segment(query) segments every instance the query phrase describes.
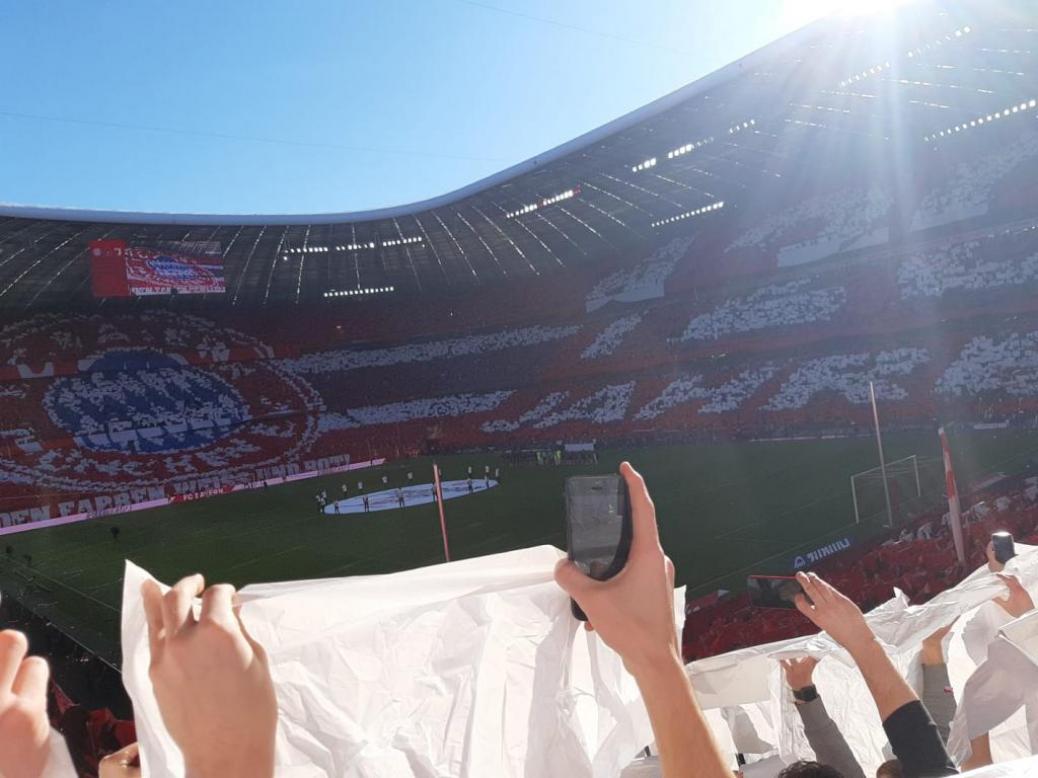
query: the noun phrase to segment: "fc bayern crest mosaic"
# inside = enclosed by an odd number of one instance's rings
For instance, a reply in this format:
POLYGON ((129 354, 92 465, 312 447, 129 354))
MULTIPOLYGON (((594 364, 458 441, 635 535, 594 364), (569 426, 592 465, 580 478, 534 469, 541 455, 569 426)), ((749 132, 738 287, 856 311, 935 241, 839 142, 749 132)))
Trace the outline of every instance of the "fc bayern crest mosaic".
POLYGON ((53 380, 26 380, 5 386, 5 401, 12 402, 26 421, 24 428, 5 430, 0 463, 7 480, 30 482, 46 488, 90 492, 133 486, 151 486, 216 470, 229 479, 246 478, 261 468, 304 458, 318 433, 315 411, 321 407, 320 397, 309 383, 281 367, 270 347, 252 337, 191 315, 156 312, 126 318, 124 328, 117 316, 38 317, 0 331, 0 355, 13 364, 26 352, 50 357, 44 364, 26 366, 30 374, 55 374, 53 380), (63 357, 85 343, 98 344, 91 356, 75 360, 74 370, 63 357))

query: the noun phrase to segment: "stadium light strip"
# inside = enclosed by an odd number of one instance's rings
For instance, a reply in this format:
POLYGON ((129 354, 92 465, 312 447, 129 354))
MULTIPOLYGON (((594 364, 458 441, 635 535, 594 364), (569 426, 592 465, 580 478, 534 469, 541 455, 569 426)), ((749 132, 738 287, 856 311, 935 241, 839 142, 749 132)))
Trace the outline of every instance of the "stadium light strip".
MULTIPOLYGON (((914 58, 939 47, 955 38, 960 38, 972 32, 972 27, 966 26, 945 35, 943 39, 938 39, 921 47, 905 51, 907 58, 914 58)), ((890 60, 866 69, 839 82, 840 87, 845 87, 857 82, 861 81, 890 69, 892 66, 890 60)))
POLYGON ((387 240, 382 242, 382 246, 387 247, 391 247, 401 245, 407 245, 422 242, 423 238, 419 236, 415 236, 413 237, 387 240))
MULTIPOLYGON (((670 160, 685 155, 714 141, 713 136, 686 144, 666 152, 666 159, 670 160)), ((632 173, 640 172, 656 166, 658 162, 658 157, 651 157, 630 167, 632 173)), ((755 120, 751 120, 750 124, 755 124, 755 120)))
POLYGON ((689 143, 667 152, 667 159, 673 159, 684 155, 715 141, 712 136, 695 142, 689 143))
POLYGON ((544 207, 548 207, 557 203, 574 197, 580 193, 580 187, 575 187, 559 193, 525 205, 511 212, 506 212, 506 218, 511 219, 530 213, 544 207))
POLYGON ((372 250, 383 247, 391 247, 414 244, 423 242, 424 238, 420 236, 414 236, 406 238, 385 240, 380 242, 372 241, 361 243, 351 243, 332 247, 326 246, 318 246, 296 247, 285 250, 285 254, 295 254, 326 253, 330 251, 343 252, 351 252, 365 250, 372 250))
POLYGON ((710 205, 686 212, 670 217, 652 222, 651 227, 656 228, 697 216, 718 210, 725 206, 725 201, 719 201, 710 205))
POLYGON ((747 129, 755 125, 755 119, 751 119, 741 123, 737 123, 732 127, 728 128, 728 134, 732 135, 747 129))
POLYGON ((1007 118, 1016 114, 1026 113, 1038 109, 1038 100, 1032 99, 1012 106, 1003 110, 988 114, 931 134, 923 137, 924 142, 937 141, 941 138, 949 137, 957 133, 991 123, 1002 118, 1007 118))
POLYGON ((395 291, 395 286, 387 286, 385 287, 379 287, 361 288, 346 290, 327 290, 322 295, 326 298, 355 296, 380 294, 389 293, 395 291))

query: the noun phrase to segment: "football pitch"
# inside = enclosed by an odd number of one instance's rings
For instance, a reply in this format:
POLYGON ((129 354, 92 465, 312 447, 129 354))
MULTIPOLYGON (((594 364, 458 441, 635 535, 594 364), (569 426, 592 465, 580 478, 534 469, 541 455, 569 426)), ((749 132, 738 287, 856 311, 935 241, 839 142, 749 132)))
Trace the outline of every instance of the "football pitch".
MULTIPOLYGON (((322 513, 313 496, 324 489, 330 500, 339 499, 344 481, 355 496, 359 479, 372 491, 406 485, 409 470, 416 485, 430 481, 432 459, 422 458, 371 469, 4 537, 13 553, 0 555, 0 587, 112 662, 118 658, 119 613, 124 560, 128 558, 168 583, 197 570, 211 583, 226 581, 240 587, 255 582, 384 573, 439 563, 444 559, 435 504, 340 515, 322 513)), ((465 479, 468 466, 481 478, 485 466, 501 468, 500 486, 445 502, 451 552, 458 559, 542 544, 564 545, 562 482, 569 475, 613 471, 625 457, 645 474, 656 504, 664 547, 675 562, 679 584, 687 584, 691 594, 739 586, 747 572, 786 572, 793 557, 845 537, 860 538, 879 527, 874 519, 855 527, 849 477, 878 464, 874 438, 656 446, 601 451, 598 465, 513 465, 493 454, 437 456, 446 479, 465 479)), ((1038 460, 1038 433, 1005 430, 951 434, 960 489, 998 471, 1010 475, 1025 472, 1038 460)), ((888 434, 884 441, 888 462, 917 455, 928 505, 941 506, 944 496, 937 431, 888 434)))

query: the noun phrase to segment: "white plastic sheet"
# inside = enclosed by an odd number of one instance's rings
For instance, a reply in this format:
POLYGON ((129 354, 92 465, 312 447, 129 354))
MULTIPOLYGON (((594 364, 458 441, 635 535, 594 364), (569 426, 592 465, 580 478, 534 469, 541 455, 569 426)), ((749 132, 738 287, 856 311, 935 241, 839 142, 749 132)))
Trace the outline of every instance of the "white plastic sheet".
POLYGON ((1032 753, 1038 753, 1038 611, 1033 611, 1003 628, 989 646, 985 660, 971 676, 966 684, 949 739, 949 753, 961 761, 970 755, 970 740, 993 730, 1022 709, 1029 733, 1029 747, 1032 753))
MULTIPOLYGON (((571 618, 568 599, 552 581, 553 566, 563 553, 549 546, 387 575, 248 586, 241 591, 241 617, 250 633, 267 651, 278 696, 277 775, 292 778, 358 777, 387 778, 459 776, 507 778, 614 778, 652 738, 648 718, 634 682, 615 653, 571 618)), ((134 703, 145 777, 178 778, 184 774, 182 760, 161 721, 148 676, 149 652, 139 587, 149 574, 128 562, 123 593, 123 680, 134 703)), ((683 591, 677 591, 675 613, 682 614, 683 591)))
MULTIPOLYGON (((777 660, 792 656, 828 657, 816 668, 814 678, 829 711, 867 775, 885 760, 886 738, 869 691, 849 656, 823 633, 733 652, 689 664, 687 670, 704 708, 743 707, 754 721, 773 722, 775 734, 760 732, 765 739, 776 743, 784 762, 814 758, 777 660)), ((987 651, 987 647, 1009 619, 992 617, 990 599, 1006 593, 1004 585, 984 567, 950 590, 944 592, 923 606, 909 606, 901 593, 866 616, 894 662, 918 690, 922 682, 918 656, 922 639, 958 616, 948 647, 949 673, 957 699, 961 699, 965 683, 987 651), (963 637, 969 638, 969 651, 963 637)), ((1020 713, 992 732, 993 753, 997 760, 1017 759, 1031 754, 1026 722, 1020 713)), ((1018 556, 1007 565, 1006 572, 1017 574, 1033 596, 1038 595, 1038 549, 1017 543, 1018 556)), ((720 717, 707 715, 719 742, 732 741, 720 717)))

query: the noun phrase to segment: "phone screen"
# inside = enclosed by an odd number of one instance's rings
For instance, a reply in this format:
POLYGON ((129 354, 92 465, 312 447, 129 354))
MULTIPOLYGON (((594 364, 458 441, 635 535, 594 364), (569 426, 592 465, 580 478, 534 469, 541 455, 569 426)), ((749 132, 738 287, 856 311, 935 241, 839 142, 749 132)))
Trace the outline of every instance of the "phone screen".
POLYGON ((588 576, 601 580, 609 578, 620 572, 627 560, 632 534, 629 503, 625 484, 619 475, 579 476, 566 479, 565 488, 568 555, 588 576))
POLYGON ((747 586, 752 606, 768 608, 795 609, 795 596, 804 593, 802 586, 795 578, 770 576, 750 576, 747 581, 747 586))

